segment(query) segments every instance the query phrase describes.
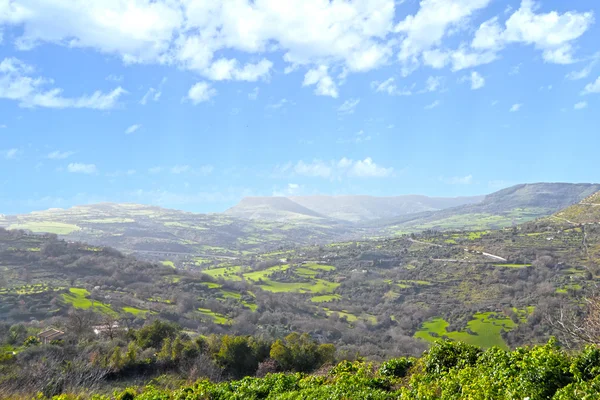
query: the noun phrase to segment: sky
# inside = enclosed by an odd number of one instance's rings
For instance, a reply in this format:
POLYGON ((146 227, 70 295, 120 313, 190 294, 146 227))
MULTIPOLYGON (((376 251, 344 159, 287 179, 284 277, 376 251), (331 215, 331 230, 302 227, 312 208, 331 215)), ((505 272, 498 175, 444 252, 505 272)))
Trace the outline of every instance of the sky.
POLYGON ((598 151, 600 143, 600 5, 597 0, 253 0, 0 0, 0 214, 10 214, 99 202, 133 202, 203 212, 221 212, 246 196, 341 194, 459 196, 485 194, 522 182, 599 182, 598 151))

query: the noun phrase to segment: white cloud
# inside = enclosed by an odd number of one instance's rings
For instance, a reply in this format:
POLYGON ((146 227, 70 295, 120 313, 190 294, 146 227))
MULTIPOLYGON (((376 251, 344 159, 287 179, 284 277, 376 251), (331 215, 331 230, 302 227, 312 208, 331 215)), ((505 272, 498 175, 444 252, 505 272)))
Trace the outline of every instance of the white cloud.
POLYGON ((269 109, 279 109, 286 105, 286 104, 291 103, 285 98, 283 98, 278 101, 279 102, 267 104, 266 108, 269 109))
POLYGON ((256 87, 249 93, 248 94, 248 98, 251 100, 256 100, 258 97, 259 93, 259 89, 260 88, 256 87))
POLYGON ((130 126, 125 130, 125 134, 131 134, 139 130, 142 126, 141 124, 134 124, 130 126))
POLYGON ((217 93, 216 89, 212 88, 207 82, 198 82, 190 88, 188 93, 188 97, 192 102, 194 104, 198 104, 207 101, 216 95, 217 93))
POLYGON ((436 100, 430 104, 427 105, 423 108, 426 110, 430 110, 439 106, 442 103, 438 100, 436 100))
POLYGON ((472 71, 470 75, 471 76, 466 76, 461 80, 464 81, 469 81, 471 84, 471 89, 473 90, 477 90, 483 88, 485 85, 485 78, 475 71, 472 71))
POLYGON ((443 177, 440 178, 441 181, 447 184, 458 185, 467 185, 472 184, 473 180, 473 176, 472 175, 469 175, 465 176, 461 176, 463 177, 458 176, 452 177, 447 178, 443 177))
MULTIPOLYGON (((395 26, 395 31, 403 35, 398 58, 403 64, 403 74, 406 75, 416 69, 420 63, 419 58, 424 52, 434 49, 441 44, 443 38, 453 29, 460 28, 467 19, 475 12, 486 7, 492 0, 464 0, 458 1, 436 0, 421 0, 418 12, 414 15, 409 15, 395 26)), ((430 63, 437 57, 440 65, 439 54, 435 57, 429 53, 428 58, 430 63)))
POLYGON ((600 60, 600 53, 596 53, 593 57, 592 61, 582 69, 569 72, 565 77, 570 80, 579 80, 587 78, 590 74, 595 66, 600 60))
POLYGON ((520 8, 511 15, 502 27, 496 16, 480 25, 472 43, 472 47, 479 50, 499 51, 510 43, 520 43, 532 45, 542 52, 542 56, 545 61, 550 63, 567 64, 574 62, 572 42, 585 33, 594 21, 593 12, 579 12, 571 11, 561 14, 555 11, 537 14, 538 3, 533 0, 522 0, 520 8))
POLYGON ((592 82, 585 86, 584 90, 583 90, 582 94, 587 95, 585 94, 600 93, 600 77, 598 77, 596 81, 592 82))
POLYGON ((520 110, 524 104, 518 103, 512 105, 509 111, 512 112, 516 112, 520 110))
POLYGON ((72 163, 71 163, 67 166, 67 171, 72 173, 93 174, 97 173, 97 168, 95 164, 72 163))
POLYGON ((73 98, 66 97, 62 96, 63 90, 59 88, 50 88, 46 90, 44 87, 52 83, 52 80, 41 77, 32 77, 33 67, 24 63, 16 58, 5 58, 0 64, 0 98, 18 101, 20 107, 74 108, 85 108, 103 110, 114 108, 117 104, 119 97, 127 92, 123 88, 119 87, 108 93, 97 91, 90 95, 85 95, 73 98))
POLYGON ((363 160, 359 160, 355 161, 349 160, 350 167, 348 171, 348 176, 359 177, 387 177, 393 175, 393 168, 387 168, 379 166, 373 162, 373 161, 369 156, 363 160))
POLYGON ((303 86, 309 86, 316 85, 315 94, 323 96, 329 96, 334 98, 338 98, 338 90, 336 85, 328 73, 328 66, 322 65, 317 68, 310 69, 305 75, 303 83, 303 86))
POLYGON ((574 109, 577 110, 581 110, 587 108, 588 105, 587 102, 583 101, 581 102, 579 102, 574 105, 574 109))
MULTIPOLYGON (((204 176, 210 175, 213 172, 214 168, 212 165, 205 165, 195 168, 189 165, 184 164, 180 165, 175 165, 167 169, 171 174, 180 175, 186 173, 204 176)), ((165 168, 158 166, 148 169, 149 173, 154 174, 160 173, 165 170, 165 168)))
POLYGON ((302 190, 302 186, 298 184, 294 183, 288 183, 286 187, 282 189, 275 188, 272 195, 275 196, 283 197, 296 195, 302 190))
POLYGON ((288 163, 282 166, 276 167, 276 176, 296 175, 323 178, 333 180, 339 180, 348 177, 354 178, 383 177, 388 177, 393 175, 394 169, 390 167, 388 168, 377 165, 369 156, 363 160, 354 160, 344 157, 338 160, 325 161, 316 159, 311 162, 298 161, 296 164, 288 163))
POLYGON ((146 105, 149 100, 155 102, 159 100, 162 94, 162 92, 154 88, 150 88, 145 94, 140 101, 140 104, 145 105, 146 105))
POLYGON ((156 174, 161 172, 165 169, 163 167, 159 166, 155 166, 148 169, 148 172, 152 174, 156 174))
POLYGON ((438 90, 441 86, 443 79, 443 77, 438 77, 431 76, 427 78, 425 90, 427 92, 433 92, 438 90))
MULTIPOLYGON (((255 81, 269 78, 275 62, 272 58, 281 55, 285 73, 304 68, 304 86, 314 85, 316 95, 338 97, 338 85, 331 76, 342 81, 348 74, 369 71, 389 64, 395 50, 405 76, 423 64, 439 69, 450 64, 455 71, 495 61, 499 51, 509 43, 529 43, 540 50, 547 62, 566 63, 573 61, 574 41, 588 29, 593 20, 593 13, 567 12, 536 13, 536 3, 531 0, 523 0, 520 8, 512 13, 503 26, 497 18, 480 25, 471 47, 464 45, 454 50, 445 49, 443 41, 459 32, 469 32, 471 20, 482 10, 491 4, 493 0, 420 0, 417 11, 396 22, 398 0, 358 0, 354 1, 288 0, 281 2, 270 0, 225 0, 205 1, 183 0, 90 0, 75 3, 71 0, 4 0, 5 8, 0 15, 0 24, 13 26, 18 34, 16 44, 21 51, 46 43, 75 48, 87 48, 120 57, 125 64, 138 63, 168 65, 192 71, 205 79, 255 81), (245 53, 250 61, 246 62, 230 57, 237 52, 245 53)), ((147 102, 160 91, 148 94, 147 102)))
POLYGON ((395 78, 392 77, 382 82, 376 81, 371 82, 371 87, 377 92, 384 92, 390 95, 408 96, 412 95, 412 91, 406 88, 402 89, 398 89, 398 88, 395 82, 395 78))
POLYGON ((356 98, 352 98, 345 101, 344 102, 338 109, 338 113, 343 115, 352 114, 354 113, 357 106, 360 102, 360 99, 356 98))
POLYGON ((122 82, 124 78, 123 75, 119 75, 111 74, 105 78, 105 80, 113 82, 122 82))
POLYGON ((0 124, 0 129, 6 129, 7 127, 7 125, 5 124, 0 124))
POLYGON ((0 152, 0 154, 2 154, 5 159, 9 160, 17 158, 20 152, 20 150, 16 148, 11 148, 13 149, 10 149, 0 152))
POLYGON ((65 159, 75 154, 75 152, 69 151, 63 151, 65 152, 57 151, 53 151, 46 156, 46 158, 56 160, 65 159))
POLYGON ((214 62, 213 62, 211 66, 204 71, 203 75, 209 79, 218 81, 225 80, 233 80, 254 82, 260 79, 266 79, 270 76, 270 71, 273 65, 271 61, 264 59, 255 64, 249 63, 240 68, 237 60, 222 58, 214 62))

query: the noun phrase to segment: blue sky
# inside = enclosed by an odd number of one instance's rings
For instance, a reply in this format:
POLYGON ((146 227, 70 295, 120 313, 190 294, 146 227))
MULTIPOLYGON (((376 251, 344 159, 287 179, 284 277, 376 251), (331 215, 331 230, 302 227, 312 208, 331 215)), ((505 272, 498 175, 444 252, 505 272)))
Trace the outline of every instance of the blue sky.
POLYGON ((395 0, 255 0, 199 1, 191 0, 0 0, 0 213, 6 214, 104 201, 145 203, 202 212, 221 211, 248 195, 351 194, 394 195, 416 193, 437 196, 485 194, 516 183, 544 181, 597 182, 600 114, 600 32, 597 1, 395 0))

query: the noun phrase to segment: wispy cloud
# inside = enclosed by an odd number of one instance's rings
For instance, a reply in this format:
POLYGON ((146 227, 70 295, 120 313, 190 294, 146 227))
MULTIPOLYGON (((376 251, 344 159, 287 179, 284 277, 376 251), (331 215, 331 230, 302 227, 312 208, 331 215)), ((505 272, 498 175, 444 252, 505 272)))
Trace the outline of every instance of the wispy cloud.
POLYGON ((588 104, 587 102, 583 101, 581 102, 579 102, 574 105, 574 109, 577 110, 581 110, 587 108, 588 104))
POLYGON ((436 100, 430 104, 427 105, 423 108, 426 110, 430 110, 435 108, 439 106, 442 103, 438 100, 436 100))
POLYGON ((600 77, 598 77, 596 81, 592 82, 585 86, 584 90, 582 92, 583 96, 584 95, 596 93, 600 93, 600 77))
POLYGON ((149 101, 152 101, 157 102, 160 98, 162 94, 162 88, 165 83, 166 83, 167 79, 165 76, 161 81, 158 87, 158 88, 151 87, 148 90, 145 94, 140 101, 141 106, 142 105, 146 105, 149 101))
POLYGON ((412 90, 408 88, 399 89, 395 81, 395 78, 392 77, 382 82, 376 81, 371 82, 371 88, 375 90, 375 92, 382 93, 386 93, 390 95, 397 96, 408 96, 412 95, 412 90))
POLYGON ((116 107, 121 96, 127 93, 121 86, 108 93, 97 91, 90 95, 84 95, 77 97, 64 97, 62 88, 46 88, 54 80, 41 77, 32 76, 35 68, 13 57, 3 59, 0 63, 0 98, 17 101, 20 107, 31 108, 40 107, 60 109, 69 108, 83 108, 101 110, 108 110, 116 107))
POLYGON ((12 149, 3 150, 5 151, 0 152, 5 159, 9 160, 16 159, 21 152, 19 149, 15 148, 10 148, 12 149))
POLYGON ((360 102, 360 98, 352 98, 345 101, 339 106, 337 110, 339 114, 344 115, 352 114, 354 113, 356 108, 360 102))
POLYGON ((134 124, 130 126, 125 130, 125 134, 130 135, 128 134, 132 134, 140 129, 143 126, 140 124, 134 124))
POLYGON ((511 112, 517 112, 522 108, 523 104, 521 103, 515 103, 517 104, 513 104, 509 110, 511 112))
POLYGON ((65 159, 75 154, 75 152, 69 151, 64 151, 62 152, 57 150, 50 153, 46 156, 46 158, 54 160, 60 160, 65 159))
POLYGON ((317 159, 310 162, 300 161, 293 163, 290 162, 275 168, 274 176, 294 176, 296 175, 310 177, 323 178, 333 180, 339 180, 343 178, 380 178, 392 176, 394 172, 393 167, 384 167, 375 163, 369 156, 363 160, 355 160, 344 157, 338 160, 333 160, 325 161, 317 159))
POLYGON ((97 168, 95 164, 74 163, 70 163, 67 167, 67 171, 72 173, 93 174, 97 173, 97 168))
POLYGON ((281 99, 275 103, 273 103, 267 104, 266 108, 276 110, 274 109, 279 109, 290 103, 290 101, 285 98, 283 98, 281 99))
POLYGON ((248 98, 251 100, 256 100, 258 97, 259 93, 259 89, 260 88, 256 87, 249 93, 248 94, 248 98))

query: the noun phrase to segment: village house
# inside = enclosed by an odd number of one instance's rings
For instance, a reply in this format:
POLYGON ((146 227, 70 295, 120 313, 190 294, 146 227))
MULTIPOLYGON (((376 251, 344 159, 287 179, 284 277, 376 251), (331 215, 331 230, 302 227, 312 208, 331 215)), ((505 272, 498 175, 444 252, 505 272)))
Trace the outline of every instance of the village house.
POLYGON ((64 332, 53 328, 50 328, 43 331, 38 334, 38 337, 42 343, 43 344, 48 344, 55 340, 60 340, 65 334, 64 332))

